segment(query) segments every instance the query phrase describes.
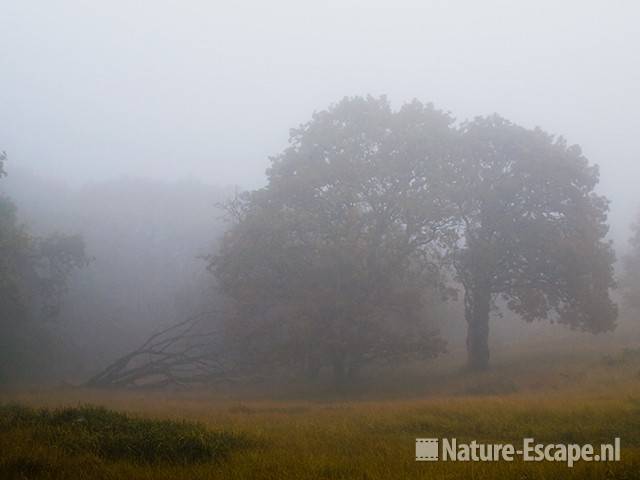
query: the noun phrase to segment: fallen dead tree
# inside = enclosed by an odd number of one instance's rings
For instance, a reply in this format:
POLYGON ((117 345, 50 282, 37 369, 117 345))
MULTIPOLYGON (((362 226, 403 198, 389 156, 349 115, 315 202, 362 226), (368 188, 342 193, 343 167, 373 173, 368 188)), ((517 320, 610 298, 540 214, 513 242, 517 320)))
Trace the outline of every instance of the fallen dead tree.
POLYGON ((108 387, 131 388, 158 388, 168 386, 187 386, 197 384, 209 384, 225 380, 232 368, 232 361, 224 354, 221 342, 221 335, 216 331, 207 331, 205 327, 215 324, 217 312, 206 312, 195 315, 157 332, 149 337, 140 347, 121 357, 86 382, 86 386, 103 388, 108 387))

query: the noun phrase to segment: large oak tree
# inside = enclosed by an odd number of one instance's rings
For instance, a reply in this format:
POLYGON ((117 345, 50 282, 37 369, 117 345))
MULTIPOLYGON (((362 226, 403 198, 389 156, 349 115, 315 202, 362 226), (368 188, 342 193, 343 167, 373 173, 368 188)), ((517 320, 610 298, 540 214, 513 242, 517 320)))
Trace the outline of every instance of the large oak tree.
MULTIPOLYGON (((489 316, 498 299, 527 321, 546 319, 596 333, 614 328, 617 310, 608 293, 613 284, 614 253, 606 239, 608 201, 595 193, 599 171, 586 160, 579 148, 537 129, 527 130, 495 115, 454 126, 451 116, 415 101, 393 112, 385 98, 348 98, 326 111, 315 114, 310 122, 292 131, 290 147, 273 159, 266 188, 244 195, 230 206, 237 222, 224 239, 220 253, 212 259, 211 267, 225 292, 236 302, 238 314, 234 323, 257 339, 250 351, 281 355, 312 367, 330 362, 338 379, 368 359, 414 352, 420 343, 407 340, 421 337, 408 327, 426 313, 423 293, 441 290, 442 270, 449 266, 464 289, 469 367, 486 369, 489 358, 489 316)), ((426 343, 421 352, 434 352, 433 343, 426 343)))
POLYGON ((614 286, 613 273, 614 254, 610 242, 606 241, 608 201, 594 192, 599 178, 597 166, 589 164, 578 146, 568 146, 563 138, 550 135, 538 128, 531 130, 518 126, 498 116, 491 116, 463 124, 459 130, 459 137, 454 153, 442 166, 448 188, 447 198, 455 206, 455 217, 460 238, 452 250, 453 263, 465 291, 465 313, 468 324, 467 348, 469 367, 476 369, 486 369, 489 358, 488 336, 490 310, 496 298, 501 297, 509 308, 526 320, 548 319, 587 331, 598 332, 614 329, 617 309, 609 296, 609 289, 614 286))
POLYGON ((229 206, 236 222, 224 238, 219 254, 212 259, 211 267, 225 293, 235 301, 236 309, 232 327, 243 339, 247 356, 255 356, 256 364, 279 363, 305 365, 310 376, 323 367, 330 367, 338 384, 356 373, 361 365, 372 361, 417 355, 429 357, 439 353, 443 347, 430 326, 435 300, 444 291, 436 262, 450 220, 441 201, 429 187, 434 169, 431 164, 444 156, 452 118, 432 107, 415 102, 393 112, 385 98, 348 98, 326 111, 315 114, 311 121, 292 131, 289 148, 272 160, 266 188, 242 196, 229 206))

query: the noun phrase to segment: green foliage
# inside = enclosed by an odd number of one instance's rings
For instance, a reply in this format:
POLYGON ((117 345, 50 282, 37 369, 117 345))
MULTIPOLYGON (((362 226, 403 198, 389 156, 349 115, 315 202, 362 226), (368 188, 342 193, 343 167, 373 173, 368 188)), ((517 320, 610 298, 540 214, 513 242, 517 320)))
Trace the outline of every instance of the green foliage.
POLYGON ((74 270, 87 264, 88 260, 85 254, 83 240, 78 236, 65 236, 57 234, 44 238, 35 238, 28 234, 23 227, 16 222, 14 206, 7 198, 0 198, 0 337, 2 341, 0 351, 0 382, 12 380, 23 375, 32 375, 43 366, 41 362, 46 362, 46 353, 51 341, 43 325, 58 313, 68 280, 74 270))
POLYGON ((617 313, 607 293, 613 286, 613 263, 615 259, 610 242, 606 241, 608 200, 592 192, 598 181, 598 166, 590 166, 577 145, 569 147, 562 138, 555 138, 538 129, 527 130, 498 117, 488 117, 462 126, 467 152, 457 165, 461 188, 454 193, 465 230, 465 245, 460 254, 459 273, 464 283, 473 282, 473 275, 488 283, 491 293, 502 294, 509 303, 509 307, 527 320, 545 318, 554 310, 560 322, 595 332, 612 329, 617 313))
POLYGON ((446 167, 447 197, 454 208, 455 228, 461 238, 452 251, 453 263, 466 292, 465 302, 469 333, 470 363, 483 368, 488 360, 488 316, 491 301, 501 295, 509 308, 526 320, 549 319, 591 332, 607 331, 615 327, 617 309, 608 293, 615 285, 613 278, 614 251, 606 239, 608 200, 593 191, 599 179, 597 166, 590 165, 578 146, 568 146, 564 139, 552 136, 539 129, 528 130, 497 116, 491 116, 463 124, 459 130, 459 146, 446 167))
POLYGON ((13 324, 26 316, 27 310, 24 300, 24 292, 22 286, 22 270, 27 260, 31 243, 31 239, 24 229, 17 224, 16 207, 7 196, 0 196, 0 319, 0 329, 3 324, 13 324))
POLYGON ((136 418, 100 407, 88 406, 55 410, 37 410, 17 405, 2 405, 0 409, 0 434, 9 435, 16 430, 29 431, 35 443, 43 443, 59 448, 67 454, 73 456, 90 454, 102 459, 113 461, 124 460, 137 463, 175 463, 186 464, 198 462, 208 462, 221 460, 233 450, 247 445, 247 441, 244 437, 230 433, 211 431, 200 424, 181 421, 155 420, 136 418))
POLYGON ((32 243, 33 251, 31 267, 36 276, 35 287, 42 302, 42 311, 47 315, 57 315, 61 298, 67 290, 67 281, 74 270, 85 267, 90 261, 85 252, 85 246, 83 238, 79 235, 64 235, 56 233, 44 238, 35 238, 32 243))
MULTIPOLYGON (((56 234, 43 238, 33 237, 18 220, 16 207, 8 196, 0 195, 0 375, 0 383, 6 380, 10 372, 14 376, 25 370, 29 370, 29 365, 43 353, 40 347, 42 332, 34 326, 57 313, 60 301, 66 290, 67 281, 74 270, 82 267, 88 263, 83 240, 80 236, 69 236, 56 234)), ((4 165, 7 156, 2 154, 0 158, 0 177, 5 176, 4 165)))
POLYGON ((209 264, 224 292, 236 301, 237 314, 231 329, 237 331, 248 351, 258 364, 275 361, 291 365, 305 365, 310 376, 326 365, 332 368, 338 381, 354 373, 363 363, 411 356, 430 357, 442 352, 443 343, 433 332, 433 311, 438 298, 447 293, 435 262, 438 256, 437 239, 447 220, 440 201, 427 186, 435 169, 429 160, 441 156, 452 119, 446 114, 416 101, 393 113, 386 98, 348 98, 327 110, 314 115, 310 122, 291 132, 290 147, 272 160, 267 188, 240 196, 227 207, 236 222, 222 242, 220 253, 209 264))
MULTIPOLYGON (((450 267, 464 288, 470 366, 484 369, 488 364, 489 314, 497 298, 527 321, 546 319, 594 333, 614 329, 618 310, 610 297, 615 257, 607 235, 608 200, 594 192, 599 179, 597 166, 591 166, 579 148, 536 128, 530 131, 495 115, 454 126, 450 115, 415 101, 394 112, 385 98, 349 98, 313 116, 311 121, 291 131, 290 146, 272 160, 267 188, 239 196, 228 208, 236 222, 223 241, 221 251, 209 264, 225 293, 235 300, 239 310, 237 326, 260 341, 249 350, 256 352, 266 345, 300 363, 323 363, 327 357, 339 364, 417 350, 407 339, 421 337, 409 327, 435 306, 424 297, 444 291, 445 267, 450 267)), ((425 342, 423 352, 438 352, 435 342, 425 342)))

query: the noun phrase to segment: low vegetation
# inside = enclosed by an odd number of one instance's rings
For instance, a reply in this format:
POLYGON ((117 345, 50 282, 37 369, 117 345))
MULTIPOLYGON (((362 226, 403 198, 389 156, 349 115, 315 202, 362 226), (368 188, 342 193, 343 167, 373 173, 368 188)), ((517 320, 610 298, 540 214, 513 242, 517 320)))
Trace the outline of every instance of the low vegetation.
POLYGON ((188 465, 204 463, 217 463, 228 455, 232 450, 246 446, 247 441, 243 436, 228 432, 211 430, 198 423, 172 420, 157 420, 138 418, 97 406, 66 407, 52 410, 32 408, 15 404, 0 405, 0 433, 2 437, 2 450, 5 454, 0 462, 0 471, 8 476, 17 478, 48 477, 66 471, 70 473, 78 467, 78 462, 95 466, 122 462, 138 466, 163 465, 188 465))
POLYGON ((499 358, 492 371, 474 375, 454 370, 430 372, 429 376, 396 378, 397 392, 391 383, 382 388, 378 377, 374 395, 365 385, 347 393, 290 391, 272 393, 183 391, 170 394, 164 392, 75 389, 61 389, 42 392, 18 391, 0 396, 4 406, 0 410, 0 478, 14 479, 246 479, 374 479, 401 478, 640 479, 640 359, 619 347, 607 357, 596 351, 570 356, 561 353, 499 358), (513 463, 414 462, 414 440, 420 437, 448 437, 489 442, 520 442, 524 436, 551 443, 610 443, 616 435, 622 439, 622 462, 578 463, 571 469, 563 463, 513 463), (86 401, 101 407, 69 407, 86 401))

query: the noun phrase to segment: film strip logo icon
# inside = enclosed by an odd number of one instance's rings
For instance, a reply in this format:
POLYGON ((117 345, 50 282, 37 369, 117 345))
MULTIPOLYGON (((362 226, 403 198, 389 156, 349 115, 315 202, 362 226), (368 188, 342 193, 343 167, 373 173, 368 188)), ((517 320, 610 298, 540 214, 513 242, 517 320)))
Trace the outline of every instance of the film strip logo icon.
POLYGON ((416 439, 415 456, 416 461, 438 461, 439 445, 439 439, 429 438, 428 439, 422 438, 424 439, 416 439))

